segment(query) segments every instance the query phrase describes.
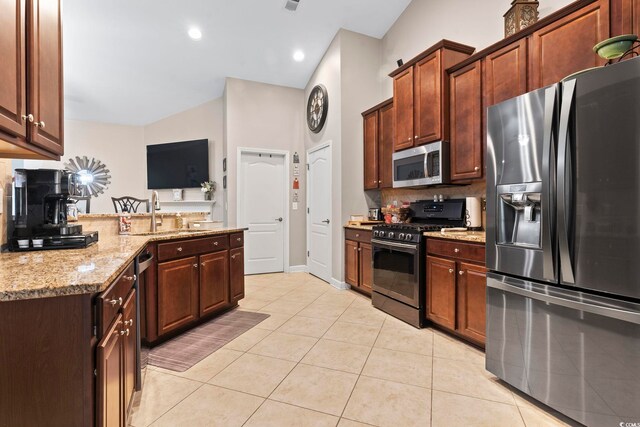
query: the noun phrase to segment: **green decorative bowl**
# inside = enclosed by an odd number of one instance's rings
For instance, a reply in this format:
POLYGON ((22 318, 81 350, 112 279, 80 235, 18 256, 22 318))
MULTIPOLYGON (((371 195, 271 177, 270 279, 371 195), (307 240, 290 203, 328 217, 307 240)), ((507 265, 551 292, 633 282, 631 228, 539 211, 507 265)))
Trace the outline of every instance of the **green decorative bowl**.
POLYGON ((593 51, 597 53, 601 57, 608 60, 621 57, 625 52, 631 48, 633 44, 639 37, 635 35, 629 34, 627 35, 622 35, 607 39, 599 43, 593 47, 593 51))

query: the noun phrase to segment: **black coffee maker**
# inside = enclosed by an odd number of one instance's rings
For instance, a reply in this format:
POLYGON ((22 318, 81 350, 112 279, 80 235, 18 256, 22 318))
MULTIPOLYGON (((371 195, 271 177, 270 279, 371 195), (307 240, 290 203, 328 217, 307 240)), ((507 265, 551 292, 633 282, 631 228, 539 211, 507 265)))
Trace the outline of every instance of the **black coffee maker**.
POLYGON ((16 169, 14 177, 14 202, 15 212, 13 236, 10 242, 10 250, 16 251, 67 248, 83 248, 97 241, 98 237, 97 232, 83 233, 81 225, 67 223, 67 205, 77 202, 72 197, 79 195, 77 175, 64 170, 44 169, 16 169))

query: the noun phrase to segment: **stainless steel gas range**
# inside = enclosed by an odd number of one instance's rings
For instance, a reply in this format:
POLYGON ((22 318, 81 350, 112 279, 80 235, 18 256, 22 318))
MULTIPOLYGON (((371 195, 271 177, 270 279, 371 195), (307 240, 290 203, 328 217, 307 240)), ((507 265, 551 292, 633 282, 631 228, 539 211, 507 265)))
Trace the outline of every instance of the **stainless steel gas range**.
POLYGON ((374 226, 372 242, 373 252, 373 285, 372 302, 375 307, 419 329, 424 325, 425 318, 424 311, 426 302, 425 295, 425 268, 426 260, 424 231, 435 231, 445 228, 464 226, 465 210, 465 199, 454 199, 441 202, 419 201, 410 204, 412 223, 386 224, 374 226))

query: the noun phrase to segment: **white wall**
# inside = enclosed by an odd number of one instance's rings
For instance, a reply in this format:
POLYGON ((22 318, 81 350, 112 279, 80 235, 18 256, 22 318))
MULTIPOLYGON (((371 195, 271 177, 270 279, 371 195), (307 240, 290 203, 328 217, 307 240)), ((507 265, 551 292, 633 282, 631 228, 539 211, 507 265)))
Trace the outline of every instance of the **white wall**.
POLYGON ((24 168, 45 168, 62 169, 69 158, 80 156, 93 157, 103 162, 110 171, 111 183, 105 193, 91 200, 91 212, 114 212, 111 197, 119 197, 127 195, 139 198, 147 198, 146 183, 146 169, 144 163, 146 157, 144 143, 144 129, 139 126, 130 126, 69 120, 65 120, 65 154, 60 161, 24 160, 24 168))
MULTIPOLYGON (((227 159, 227 188, 226 197, 228 224, 235 224, 237 220, 237 152, 239 147, 285 150, 290 152, 290 162, 292 162, 294 152, 298 152, 301 164, 300 189, 296 190, 299 198, 299 209, 294 211, 289 205, 290 266, 306 265, 306 246, 305 181, 302 167, 305 163, 303 135, 304 115, 304 94, 303 90, 231 78, 227 78, 224 99, 224 121, 225 147, 227 159)), ((290 163, 289 190, 292 199, 293 167, 290 163)))
MULTIPOLYGON (((413 0, 389 30, 382 40, 382 66, 380 72, 382 78, 397 68, 396 60, 401 58, 406 62, 418 54, 442 39, 447 39, 475 47, 478 52, 504 38, 504 22, 503 15, 510 7, 510 0, 443 0, 439 1, 429 0, 413 0)), ((539 9, 541 18, 573 2, 575 0, 543 0, 539 9)), ((383 82, 383 99, 392 96, 392 80, 387 77, 383 82)))
MULTIPOLYGON (((183 112, 165 118, 153 123, 144 126, 144 145, 156 144, 198 139, 209 139, 209 177, 217 183, 217 189, 214 195, 216 202, 213 208, 213 220, 223 220, 222 180, 223 138, 223 103, 222 98, 218 98, 183 112)), ((203 200, 203 195, 199 188, 194 189, 186 189, 184 193, 184 200, 203 200)), ((160 200, 172 200, 171 190, 159 190, 160 200)), ((179 205, 167 205, 165 209, 180 210, 179 205)), ((145 175, 144 180, 146 189, 146 153, 143 158, 145 175)), ((205 205, 198 205, 198 208, 205 208, 205 205)))

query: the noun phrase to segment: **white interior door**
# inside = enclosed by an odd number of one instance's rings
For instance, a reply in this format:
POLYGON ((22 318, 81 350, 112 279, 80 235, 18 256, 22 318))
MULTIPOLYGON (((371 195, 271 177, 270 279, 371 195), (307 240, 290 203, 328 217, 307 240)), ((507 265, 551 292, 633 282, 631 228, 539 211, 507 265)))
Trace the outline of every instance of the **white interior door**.
POLYGON ((250 153, 242 152, 241 157, 238 193, 239 209, 239 224, 249 228, 245 235, 245 274, 254 274, 284 271, 284 253, 285 249, 284 234, 284 228, 286 223, 285 212, 285 207, 287 203, 285 199, 285 156, 281 155, 265 153, 250 153))
POLYGON ((308 219, 307 223, 308 251, 308 268, 310 273, 328 282, 331 277, 331 227, 330 223, 331 213, 331 149, 329 145, 308 153, 308 169, 307 173, 308 193, 308 219))

